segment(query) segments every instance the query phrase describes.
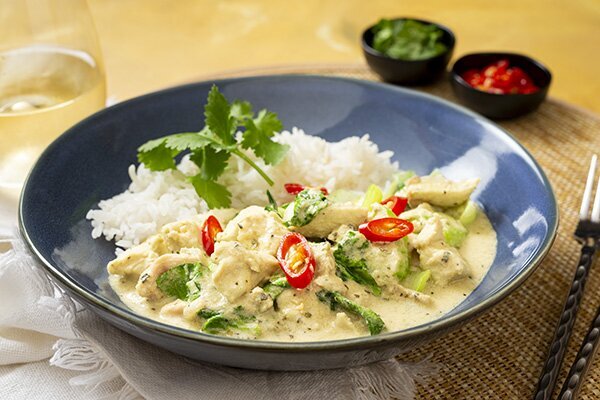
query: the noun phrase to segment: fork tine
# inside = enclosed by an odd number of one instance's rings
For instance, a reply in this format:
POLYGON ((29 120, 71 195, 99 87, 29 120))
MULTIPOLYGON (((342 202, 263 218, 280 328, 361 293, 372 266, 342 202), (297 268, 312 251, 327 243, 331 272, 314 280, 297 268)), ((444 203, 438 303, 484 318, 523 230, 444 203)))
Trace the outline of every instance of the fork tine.
POLYGON ((591 218, 592 222, 600 222, 600 177, 599 175, 598 183, 596 188, 596 192, 592 211, 591 218))
POLYGON ((579 215, 581 221, 587 219, 592 192, 597 161, 597 156, 595 153, 592 158, 584 192, 579 215))

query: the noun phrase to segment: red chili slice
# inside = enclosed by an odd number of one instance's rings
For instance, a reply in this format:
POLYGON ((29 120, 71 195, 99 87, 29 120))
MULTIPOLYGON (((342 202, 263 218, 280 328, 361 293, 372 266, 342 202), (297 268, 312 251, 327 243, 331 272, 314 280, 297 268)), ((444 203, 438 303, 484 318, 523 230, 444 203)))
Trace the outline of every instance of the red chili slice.
POLYGON ((382 201, 381 204, 390 208, 395 215, 400 215, 406 208, 408 201, 408 199, 403 197, 396 196, 392 196, 382 201))
POLYGON ((315 266, 315 261, 309 244, 305 237, 297 233, 289 233, 283 236, 283 237, 277 252, 277 258, 282 269, 286 276, 287 280, 292 287, 299 289, 305 288, 312 280, 314 276, 315 266))
POLYGON ((398 240, 407 235, 413 232, 414 228, 413 224, 410 221, 397 218, 381 218, 364 223, 359 226, 359 232, 365 236, 369 241, 376 242, 392 242, 398 240))
POLYGON ((519 67, 515 66, 511 67, 508 59, 502 59, 487 66, 481 70, 471 69, 466 71, 461 75, 467 83, 476 89, 496 94, 527 94, 535 92, 539 90, 529 75, 519 67))
POLYGON ((209 256, 214 252, 215 237, 219 233, 223 231, 222 227, 216 217, 210 215, 205 221, 201 229, 201 234, 202 242, 204 249, 209 256))
MULTIPOLYGON (((295 183, 287 183, 283 186, 289 194, 296 195, 307 188, 306 186, 301 184, 295 183)), ((320 190, 324 195, 329 195, 328 191, 325 187, 321 187, 320 190)))

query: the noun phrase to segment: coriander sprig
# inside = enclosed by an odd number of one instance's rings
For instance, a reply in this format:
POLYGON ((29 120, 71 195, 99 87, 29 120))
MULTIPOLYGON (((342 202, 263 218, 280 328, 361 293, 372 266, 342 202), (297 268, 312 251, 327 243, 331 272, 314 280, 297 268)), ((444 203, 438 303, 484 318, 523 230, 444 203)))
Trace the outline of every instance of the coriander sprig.
POLYGON ((214 84, 210 91, 204 108, 205 126, 201 131, 180 133, 173 134, 149 141, 138 148, 138 160, 151 170, 160 171, 177 168, 175 157, 184 152, 190 152, 190 160, 198 166, 199 173, 189 178, 198 195, 204 199, 210 208, 222 208, 231 206, 231 192, 224 186, 217 182, 219 177, 224 173, 231 155, 237 156, 254 168, 269 185, 273 185, 272 179, 250 158, 241 149, 250 149, 267 164, 275 165, 282 161, 289 149, 288 145, 277 143, 272 140, 274 133, 284 128, 275 113, 263 109, 255 116, 250 103, 245 101, 234 101, 231 105, 214 84), (240 137, 236 139, 236 134, 243 127, 243 131, 240 137))

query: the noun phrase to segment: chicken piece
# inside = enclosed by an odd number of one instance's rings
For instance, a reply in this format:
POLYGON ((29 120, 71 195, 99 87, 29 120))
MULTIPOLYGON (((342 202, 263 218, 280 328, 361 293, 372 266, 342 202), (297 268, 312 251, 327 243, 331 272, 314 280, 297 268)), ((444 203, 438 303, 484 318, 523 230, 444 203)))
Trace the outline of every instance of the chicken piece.
POLYGON ((183 317, 188 320, 192 321, 197 319, 199 311, 207 309, 217 311, 223 311, 229 304, 226 297, 216 289, 214 285, 208 284, 203 286, 199 297, 188 303, 187 303, 183 310, 183 317))
POLYGON ((274 213, 266 211, 263 207, 255 206, 250 206, 242 211, 226 225, 223 232, 219 233, 216 238, 217 242, 235 241, 244 247, 248 249, 263 251, 271 255, 275 254, 282 238, 288 231, 280 220, 274 213))
POLYGON ((434 216, 427 223, 417 237, 413 239, 412 243, 419 254, 420 263, 423 270, 431 270, 433 279, 439 284, 444 285, 467 274, 470 268, 467 263, 459 253, 457 249, 448 245, 444 240, 442 228, 442 224, 439 217, 434 216))
POLYGON ((248 312, 252 314, 263 313, 268 310, 273 308, 273 298, 266 293, 265 293, 263 289, 259 287, 255 287, 246 297, 242 303, 242 307, 248 312))
POLYGON ((364 334, 358 327, 359 325, 353 322, 351 318, 347 314, 343 312, 337 312, 333 321, 331 325, 331 332, 334 332, 335 334, 339 334, 343 331, 345 336, 352 337, 360 336, 364 334))
POLYGON ((140 275, 138 282, 136 285, 136 291, 139 295, 147 298, 153 300, 160 298, 163 294, 161 290, 158 287, 156 281, 160 275, 170 269, 182 264, 198 262, 199 260, 197 252, 196 254, 166 254, 159 257, 151 263, 149 267, 140 275))
POLYGON ((342 265, 351 263, 356 266, 363 265, 374 279, 378 286, 398 286, 399 278, 403 278, 408 271, 409 267, 409 250, 405 239, 389 243, 379 242, 371 242, 362 234, 343 225, 335 232, 331 234, 328 238, 337 242, 335 256, 342 265))
POLYGON ((404 219, 411 221, 414 228, 413 232, 417 235, 421 231, 429 219, 435 215, 435 212, 429 203, 421 203, 416 207, 406 211, 402 212, 398 217, 404 219))
POLYGON ((364 258, 373 277, 379 285, 393 287, 399 286, 399 281, 397 275, 400 271, 408 271, 409 267, 409 255, 406 241, 399 240, 399 241, 388 243, 370 243, 370 245, 364 252, 364 258))
MULTIPOLYGON (((220 241, 215 244, 215 251, 212 256, 214 260, 217 264, 212 275, 212 281, 217 290, 225 295, 230 303, 234 301, 250 291, 261 282, 265 280, 273 274, 279 267, 278 261, 274 255, 267 251, 249 249, 243 246, 239 242, 229 241, 220 241)), ((248 225, 248 230, 253 229, 248 225)))
POLYGON ((110 274, 127 275, 139 275, 152 262, 162 255, 170 251, 162 236, 159 234, 150 237, 142 243, 128 249, 122 253, 115 259, 108 263, 107 269, 110 274))
POLYGON ((160 310, 160 315, 163 317, 178 317, 182 316, 184 309, 188 302, 178 299, 177 299, 172 302, 165 304, 160 310))
POLYGON ((201 225, 194 221, 180 221, 167 224, 161 229, 160 233, 163 237, 165 242, 171 253, 177 252, 182 248, 192 248, 190 247, 202 248, 202 244, 200 238, 200 231, 201 225))
POLYGON ((470 179, 461 181, 450 181, 440 174, 432 174, 432 175, 421 177, 416 176, 411 178, 407 181, 404 189, 410 204, 414 206, 420 203, 425 202, 441 207, 454 207, 467 201, 479 182, 479 178, 470 179))
POLYGON ((332 203, 321 211, 306 225, 299 227, 294 227, 293 230, 307 237, 314 238, 325 238, 343 225, 357 226, 366 221, 367 219, 368 210, 350 203, 332 203))
POLYGON ((414 233, 418 234, 433 216, 438 216, 442 224, 444 239, 448 245, 459 248, 462 243, 468 234, 468 231, 462 223, 449 215, 439 212, 434 211, 432 207, 427 203, 420 203, 417 207, 402 213, 399 217, 411 221, 414 227, 414 233))
POLYGON ((348 291, 342 280, 336 274, 336 266, 330 244, 325 242, 326 243, 311 243, 310 245, 315 261, 315 275, 313 281, 313 283, 324 289, 332 291, 337 291, 344 294, 348 291))

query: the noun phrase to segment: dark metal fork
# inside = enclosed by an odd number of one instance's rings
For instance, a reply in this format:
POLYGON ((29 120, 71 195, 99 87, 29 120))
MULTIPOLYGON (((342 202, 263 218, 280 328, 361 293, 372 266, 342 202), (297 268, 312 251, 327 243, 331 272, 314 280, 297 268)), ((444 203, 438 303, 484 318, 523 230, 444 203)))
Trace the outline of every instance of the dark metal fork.
MULTIPOLYGON (((589 272, 593 263, 594 256, 600 239, 600 179, 597 187, 591 217, 589 211, 592 195, 597 160, 597 156, 593 155, 587 179, 579 215, 579 221, 575 233, 576 238, 582 245, 580 260, 574 276, 573 281, 556 329, 542 373, 539 379, 535 396, 535 400, 550 400, 556 384, 556 380, 562 364, 568 343, 589 272)), ((574 397, 565 397, 566 400, 574 397)))

